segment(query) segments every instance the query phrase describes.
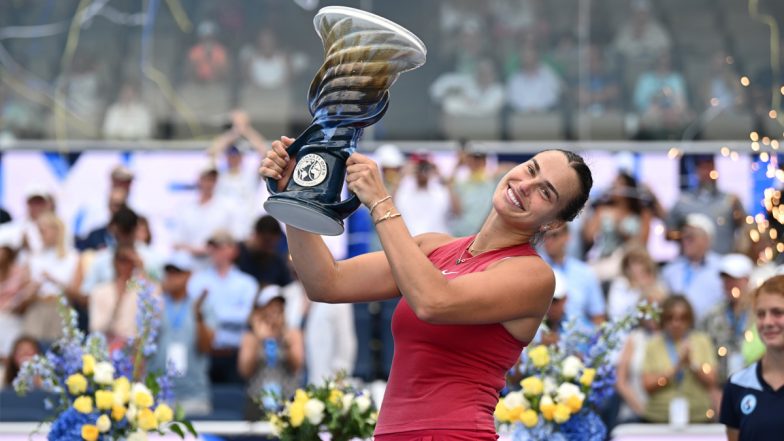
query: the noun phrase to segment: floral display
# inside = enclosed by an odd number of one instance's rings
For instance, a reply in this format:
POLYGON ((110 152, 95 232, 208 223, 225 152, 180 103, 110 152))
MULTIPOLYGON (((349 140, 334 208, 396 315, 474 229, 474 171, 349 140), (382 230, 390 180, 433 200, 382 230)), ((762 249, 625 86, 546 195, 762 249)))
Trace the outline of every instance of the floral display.
POLYGON ((558 343, 550 346, 540 345, 529 347, 522 354, 519 368, 523 378, 520 382, 521 390, 510 392, 499 400, 494 414, 501 429, 512 433, 512 439, 516 441, 530 440, 535 441, 552 440, 575 441, 604 441, 608 432, 595 410, 612 394, 615 382, 615 368, 608 358, 623 341, 623 337, 640 319, 651 319, 656 313, 655 307, 642 302, 635 313, 616 321, 606 322, 593 331, 588 331, 573 322, 568 323, 558 343))
POLYGON ((334 379, 325 381, 321 386, 308 385, 306 389, 298 389, 292 399, 280 402, 277 410, 270 415, 270 422, 276 435, 283 441, 310 441, 322 439, 340 441, 371 439, 377 420, 377 410, 368 390, 357 390, 349 385, 341 375, 334 379))
POLYGON ((139 287, 137 318, 137 337, 128 340, 122 347, 111 352, 104 336, 100 334, 85 335, 77 328, 77 315, 63 296, 60 303, 64 326, 63 336, 43 355, 37 355, 23 365, 13 385, 17 393, 22 395, 35 386, 59 396, 58 403, 46 403, 55 409, 48 440, 68 441, 72 440, 101 441, 115 440, 146 441, 148 433, 174 433, 184 438, 186 431, 197 437, 191 424, 170 406, 172 398, 168 373, 146 373, 144 367, 146 357, 154 353, 159 321, 159 307, 151 286, 143 282, 134 281, 139 287))

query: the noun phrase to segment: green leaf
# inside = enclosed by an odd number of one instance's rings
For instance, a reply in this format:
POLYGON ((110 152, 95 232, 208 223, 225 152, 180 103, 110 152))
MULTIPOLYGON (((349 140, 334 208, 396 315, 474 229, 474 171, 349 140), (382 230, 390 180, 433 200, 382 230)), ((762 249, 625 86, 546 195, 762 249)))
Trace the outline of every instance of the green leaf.
POLYGON ((187 420, 182 420, 184 421, 180 421, 186 428, 190 434, 197 438, 199 436, 197 432, 194 428, 191 422, 187 420))
POLYGON ((180 426, 176 423, 172 423, 169 428, 173 432, 178 435, 181 439, 185 439, 185 434, 180 426))

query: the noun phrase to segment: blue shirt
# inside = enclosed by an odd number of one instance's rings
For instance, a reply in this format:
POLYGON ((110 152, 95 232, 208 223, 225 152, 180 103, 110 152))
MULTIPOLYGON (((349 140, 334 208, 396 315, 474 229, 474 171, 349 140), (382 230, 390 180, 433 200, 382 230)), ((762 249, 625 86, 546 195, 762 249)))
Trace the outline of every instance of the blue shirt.
POLYGON ((662 279, 671 293, 686 296, 694 310, 696 323, 700 322, 715 306, 724 301, 723 286, 719 274, 720 256, 710 251, 700 264, 693 263, 681 255, 665 266, 662 271, 662 279))
POLYGON ((784 387, 775 390, 763 380, 761 363, 757 362, 733 375, 725 386, 720 411, 720 422, 728 427, 739 430, 739 439, 746 441, 766 441, 781 440, 784 432, 784 387))
POLYGON ((566 316, 580 320, 586 324, 590 323, 593 317, 606 315, 605 300, 599 280, 588 265, 577 259, 567 256, 562 264, 556 264, 546 253, 540 252, 541 257, 555 270, 559 271, 564 275, 567 282, 567 294, 565 308, 566 316))
POLYGON ((255 297, 258 291, 258 286, 254 278, 240 271, 233 265, 225 277, 221 277, 215 269, 211 267, 193 274, 188 284, 188 294, 191 299, 198 299, 205 289, 208 293, 205 304, 214 310, 217 320, 213 349, 235 349, 239 347, 243 332, 246 328, 255 297))
MULTIPOLYGON (((199 351, 197 347, 197 325, 194 310, 194 304, 197 299, 187 298, 177 302, 173 300, 168 294, 164 294, 163 311, 158 340, 158 348, 151 360, 151 367, 153 372, 166 372, 167 363, 172 363, 177 373, 172 380, 175 401, 200 399, 205 401, 210 400, 210 382, 208 377, 209 363, 209 355, 199 351), (184 366, 177 366, 183 361, 172 361, 181 357, 185 362, 184 366), (184 350, 184 354, 175 353, 184 350)), ((206 302, 202 306, 201 310, 204 322, 210 329, 215 329, 217 325, 217 318, 212 308, 206 302)))

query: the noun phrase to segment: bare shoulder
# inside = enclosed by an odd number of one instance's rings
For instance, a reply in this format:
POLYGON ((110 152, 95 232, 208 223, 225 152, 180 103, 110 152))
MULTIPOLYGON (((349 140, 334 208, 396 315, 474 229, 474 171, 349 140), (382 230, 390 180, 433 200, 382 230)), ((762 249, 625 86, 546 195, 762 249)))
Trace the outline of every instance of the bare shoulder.
POLYGON ((441 246, 454 240, 455 238, 447 234, 441 233, 425 233, 413 237, 416 243, 422 252, 426 255, 428 255, 441 246))

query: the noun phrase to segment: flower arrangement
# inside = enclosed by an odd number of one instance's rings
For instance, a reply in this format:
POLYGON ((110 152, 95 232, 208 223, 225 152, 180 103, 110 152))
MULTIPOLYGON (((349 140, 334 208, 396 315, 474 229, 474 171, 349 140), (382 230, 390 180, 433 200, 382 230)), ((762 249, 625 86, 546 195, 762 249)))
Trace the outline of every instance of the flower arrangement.
POLYGON ((145 441, 149 432, 161 433, 172 432, 184 438, 186 431, 197 437, 193 425, 167 404, 172 398, 168 373, 157 375, 144 372, 145 358, 154 353, 158 327, 158 303, 152 293, 152 287, 144 282, 134 281, 139 289, 137 314, 138 336, 127 341, 123 348, 111 352, 104 336, 100 334, 85 335, 77 328, 77 315, 63 296, 60 300, 60 310, 64 325, 64 335, 43 356, 37 355, 23 365, 13 385, 18 394, 23 395, 37 383, 43 390, 57 394, 59 403, 46 403, 48 407, 55 407, 54 416, 48 436, 49 441, 99 441, 120 440, 145 441))
POLYGON ((377 411, 368 390, 360 391, 348 385, 342 375, 338 375, 335 379, 327 380, 320 386, 309 385, 304 389, 298 389, 292 399, 278 403, 280 408, 269 417, 275 434, 282 441, 311 441, 320 439, 331 439, 331 441, 347 441, 357 439, 371 439, 377 420, 377 411))
POLYGON ((497 423, 511 430, 514 441, 530 440, 603 441, 607 433, 606 428, 595 411, 613 392, 615 381, 615 369, 608 359, 623 341, 621 337, 642 319, 652 318, 657 312, 655 307, 644 302, 637 306, 637 312, 616 321, 606 322, 593 332, 587 332, 572 321, 567 324, 559 342, 549 346, 541 345, 530 347, 521 355, 520 372, 523 378, 520 382, 521 390, 510 392, 498 402, 495 412, 497 423))

